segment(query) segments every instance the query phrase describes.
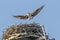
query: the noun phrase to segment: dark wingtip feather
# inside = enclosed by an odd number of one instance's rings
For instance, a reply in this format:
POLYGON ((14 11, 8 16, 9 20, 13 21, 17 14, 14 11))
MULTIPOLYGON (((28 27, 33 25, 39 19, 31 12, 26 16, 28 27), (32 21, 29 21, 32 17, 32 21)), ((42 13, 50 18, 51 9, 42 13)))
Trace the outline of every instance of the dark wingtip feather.
POLYGON ((44 6, 46 5, 42 5, 42 9, 44 6))
POLYGON ((17 16, 12 16, 15 17, 17 16))
POLYGON ((45 5, 43 5, 39 8, 43 9, 45 5))

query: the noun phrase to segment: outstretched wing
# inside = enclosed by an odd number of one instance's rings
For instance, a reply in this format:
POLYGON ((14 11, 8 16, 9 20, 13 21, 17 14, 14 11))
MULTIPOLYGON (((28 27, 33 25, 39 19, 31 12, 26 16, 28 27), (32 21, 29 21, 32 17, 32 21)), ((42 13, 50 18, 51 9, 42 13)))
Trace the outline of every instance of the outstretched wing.
POLYGON ((43 9, 44 5, 42 6, 36 10, 31 14, 31 16, 35 16, 43 9))
POLYGON ((27 19, 29 17, 25 16, 17 15, 19 16, 13 16, 13 17, 21 19, 27 19))

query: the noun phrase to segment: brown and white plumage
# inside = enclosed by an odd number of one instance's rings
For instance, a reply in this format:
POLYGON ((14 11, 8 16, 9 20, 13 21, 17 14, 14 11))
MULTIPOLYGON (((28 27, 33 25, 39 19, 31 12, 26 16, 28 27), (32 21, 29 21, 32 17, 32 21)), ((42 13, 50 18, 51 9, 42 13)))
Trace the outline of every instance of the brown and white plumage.
POLYGON ((32 13, 29 13, 25 15, 22 15, 14 16, 15 18, 24 19, 31 19, 35 16, 43 9, 44 5, 42 6, 36 10, 32 13))
POLYGON ((18 16, 14 16, 15 18, 22 19, 28 19, 28 16, 24 15, 26 16, 22 15, 23 16, 19 15, 18 16))

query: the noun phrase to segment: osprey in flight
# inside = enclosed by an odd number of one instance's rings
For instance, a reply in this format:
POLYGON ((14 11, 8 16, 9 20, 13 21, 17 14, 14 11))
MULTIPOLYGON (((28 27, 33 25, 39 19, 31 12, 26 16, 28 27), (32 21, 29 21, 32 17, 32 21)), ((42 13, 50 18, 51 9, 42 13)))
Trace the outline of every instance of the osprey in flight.
POLYGON ((42 6, 36 10, 32 13, 29 13, 25 15, 22 15, 12 16, 19 19, 31 19, 35 16, 43 9, 44 5, 42 6))

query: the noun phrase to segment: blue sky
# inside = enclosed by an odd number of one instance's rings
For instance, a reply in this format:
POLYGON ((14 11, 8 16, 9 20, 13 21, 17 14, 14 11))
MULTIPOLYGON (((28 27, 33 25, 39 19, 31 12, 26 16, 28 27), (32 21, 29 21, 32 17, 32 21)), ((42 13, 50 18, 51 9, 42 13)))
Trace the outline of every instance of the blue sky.
POLYGON ((60 31, 59 32, 60 28, 59 25, 60 27, 60 0, 0 0, 0 38, 2 35, 2 31, 7 30, 5 29, 9 27, 7 26, 9 26, 21 23, 22 22, 23 23, 28 22, 26 23, 30 22, 28 23, 32 22, 36 22, 42 24, 44 24, 45 28, 47 33, 50 37, 51 38, 55 37, 57 39, 55 40, 59 40, 60 38, 59 39, 60 35, 59 37, 60 31), (35 17, 31 20, 29 20, 31 21, 27 20, 23 21, 25 20, 20 20, 12 17, 14 16, 12 15, 20 15, 27 14, 27 13, 35 11, 36 9, 42 6, 43 5, 45 5, 44 9, 35 17))

